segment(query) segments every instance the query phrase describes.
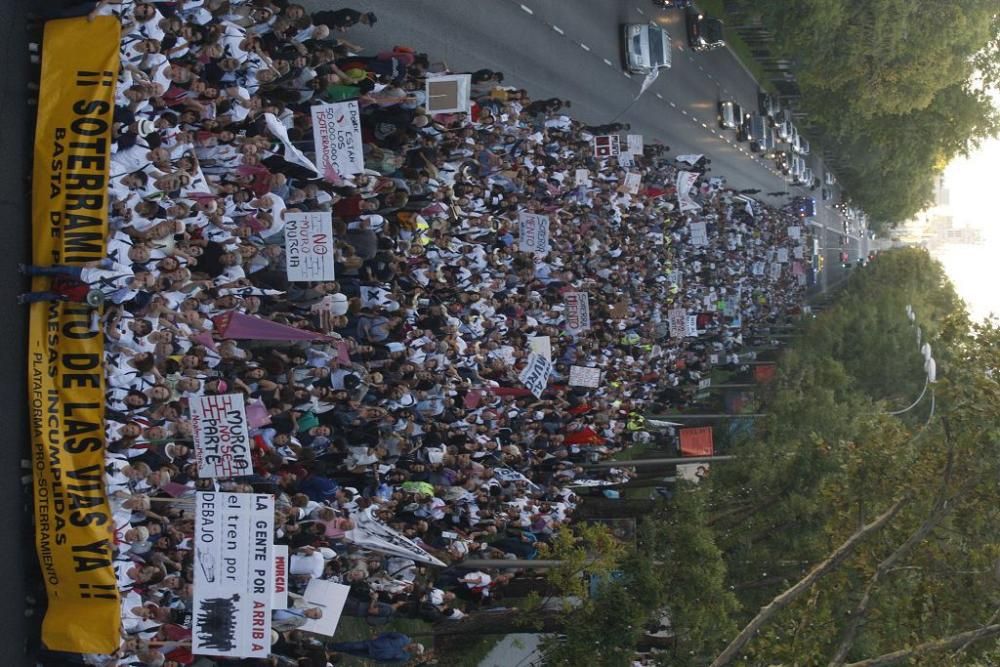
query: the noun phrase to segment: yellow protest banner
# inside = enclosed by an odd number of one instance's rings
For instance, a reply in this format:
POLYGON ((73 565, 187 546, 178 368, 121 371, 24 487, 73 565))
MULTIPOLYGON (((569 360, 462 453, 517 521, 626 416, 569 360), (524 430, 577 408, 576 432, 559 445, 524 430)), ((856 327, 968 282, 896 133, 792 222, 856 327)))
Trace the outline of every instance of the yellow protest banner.
MULTIPOLYGON (((119 647, 120 610, 116 574, 112 566, 114 527, 104 484, 105 447, 104 416, 103 337, 99 327, 92 327, 90 310, 85 303, 38 303, 31 306, 28 357, 28 378, 33 459, 37 551, 50 600, 41 636, 46 647, 58 651, 108 653, 119 647)), ((120 24, 114 17, 101 17, 92 22, 79 18, 46 23, 34 153, 32 214, 34 263, 80 265, 104 257, 108 215, 107 186, 115 87, 119 65, 120 24)), ((48 278, 34 278, 33 291, 47 290, 48 278)))

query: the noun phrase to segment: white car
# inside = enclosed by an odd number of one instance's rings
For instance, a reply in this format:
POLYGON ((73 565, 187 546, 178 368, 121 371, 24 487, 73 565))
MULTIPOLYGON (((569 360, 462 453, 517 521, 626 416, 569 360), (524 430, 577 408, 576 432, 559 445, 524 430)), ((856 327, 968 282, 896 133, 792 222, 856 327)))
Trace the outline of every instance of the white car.
POLYGON ((671 65, 671 38, 667 31, 655 23, 646 24, 622 24, 625 67, 630 73, 639 74, 647 74, 651 71, 661 69, 669 69, 671 65))

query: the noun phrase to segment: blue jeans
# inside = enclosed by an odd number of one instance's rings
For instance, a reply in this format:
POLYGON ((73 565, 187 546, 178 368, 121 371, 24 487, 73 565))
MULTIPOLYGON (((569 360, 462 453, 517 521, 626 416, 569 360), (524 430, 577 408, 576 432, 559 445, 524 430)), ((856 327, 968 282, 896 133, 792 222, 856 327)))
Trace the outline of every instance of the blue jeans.
POLYGON ((54 265, 50 266, 28 265, 25 268, 25 274, 31 276, 49 276, 58 277, 65 276, 80 280, 82 273, 82 267, 78 266, 54 265))
POLYGON ((328 644, 328 648, 333 651, 363 658, 369 657, 369 641, 354 641, 352 642, 341 642, 328 644))

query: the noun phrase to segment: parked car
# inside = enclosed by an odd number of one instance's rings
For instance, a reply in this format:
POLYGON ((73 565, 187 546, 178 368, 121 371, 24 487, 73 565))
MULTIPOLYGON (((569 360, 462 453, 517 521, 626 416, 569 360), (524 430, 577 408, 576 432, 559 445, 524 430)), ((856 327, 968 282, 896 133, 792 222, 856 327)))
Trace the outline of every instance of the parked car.
POLYGON ((749 126, 751 114, 738 104, 733 106, 736 113, 735 117, 737 119, 737 141, 748 141, 750 134, 750 126, 749 126))
POLYGON ((782 141, 788 141, 791 131, 791 123, 786 120, 781 120, 775 125, 778 135, 779 139, 782 141))
POLYGON ((777 150, 777 134, 774 127, 768 127, 765 133, 764 156, 768 158, 775 157, 777 150))
POLYGON ((751 151, 759 153, 766 151, 767 136, 771 134, 766 117, 758 114, 751 114, 750 121, 750 145, 751 151))
POLYGON ((760 91, 758 94, 758 108, 760 113, 764 116, 771 118, 775 117, 780 112, 780 105, 774 97, 767 93, 760 91))
POLYGON ((637 74, 646 74, 653 70, 660 69, 669 69, 671 65, 671 40, 667 31, 653 22, 646 24, 622 24, 625 67, 629 72, 637 74))
POLYGON ((724 36, 724 25, 722 21, 716 18, 706 17, 693 6, 689 6, 686 10, 686 26, 689 46, 696 51, 704 51, 719 48, 725 45, 724 36))
POLYGON ((809 141, 805 138, 800 136, 799 138, 800 154, 805 155, 809 155, 811 150, 809 141))
POLYGON ((802 184, 809 188, 813 189, 815 186, 813 171, 808 167, 804 167, 802 174, 802 184))
POLYGON ((735 129, 737 126, 737 120, 738 116, 735 109, 740 106, 731 100, 726 100, 718 102, 718 122, 720 127, 726 129, 735 129))
POLYGON ((799 151, 798 147, 799 137, 797 128, 794 127, 794 125, 790 125, 789 135, 788 142, 793 152, 798 153, 799 151))
POLYGON ((833 185, 837 183, 836 178, 834 174, 828 170, 824 173, 826 185, 833 185))

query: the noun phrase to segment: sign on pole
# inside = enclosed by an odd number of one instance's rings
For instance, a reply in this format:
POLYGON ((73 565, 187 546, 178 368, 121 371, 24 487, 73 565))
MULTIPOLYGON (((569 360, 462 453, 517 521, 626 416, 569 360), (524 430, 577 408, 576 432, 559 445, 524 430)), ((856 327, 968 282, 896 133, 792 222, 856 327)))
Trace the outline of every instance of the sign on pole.
POLYGON ((697 326, 697 315, 687 315, 685 319, 685 336, 690 337, 697 337, 699 333, 697 326))
POLYGON ((528 339, 529 347, 532 353, 539 354, 550 360, 552 359, 551 342, 551 338, 548 336, 535 336, 528 339))
POLYGON ((332 104, 315 104, 310 109, 312 118, 314 146, 319 173, 328 180, 334 181, 337 176, 353 175, 364 171, 364 161, 359 108, 356 100, 332 104))
POLYGON ((322 616, 318 619, 310 619, 302 626, 300 630, 330 637, 334 635, 340 620, 350 590, 349 586, 321 579, 311 578, 303 595, 303 602, 304 608, 319 608, 322 612, 322 616))
POLYGON ((620 140, 618 135, 601 135, 593 137, 593 145, 595 157, 599 158, 617 157, 620 153, 620 140))
POLYGON ((226 394, 202 396, 191 399, 190 406, 192 434, 199 478, 228 478, 246 475, 252 473, 251 446, 243 394, 226 394))
POLYGON ((456 74, 430 77, 425 81, 426 110, 431 114, 460 112, 467 113, 471 110, 471 74, 456 74))
POLYGON ((521 211, 518 215, 519 237, 519 249, 523 252, 530 252, 540 256, 549 253, 549 216, 521 211))
POLYGON ((634 155, 641 155, 643 152, 643 135, 639 134, 628 134, 626 138, 627 150, 634 155))
POLYGON ((687 311, 682 308, 668 310, 668 321, 670 336, 672 338, 683 338, 686 334, 686 329, 687 311))
POLYGON ((269 656, 271 645, 271 612, 273 580, 272 542, 274 535, 274 498, 267 494, 217 493, 197 493, 196 498, 192 624, 192 650, 194 654, 234 657, 263 658, 269 656))
POLYGON ((272 545, 273 567, 272 609, 285 609, 288 607, 289 549, 287 545, 272 545))
POLYGON ((624 177, 623 186, 624 190, 630 194, 634 195, 638 194, 641 186, 642 174, 631 172, 624 177))
POLYGON ((698 178, 698 174, 686 171, 678 171, 676 178, 676 194, 678 201, 678 208, 680 212, 692 211, 701 209, 701 205, 696 202, 691 195, 690 191, 698 178))
POLYGON ((569 386, 579 386, 593 388, 599 387, 602 375, 601 369, 574 365, 570 367, 569 386))
POLYGON ((522 384, 531 391, 535 397, 540 399, 546 387, 553 368, 552 362, 541 355, 533 353, 529 355, 528 362, 519 375, 519 379, 522 384))
POLYGON ((286 271, 289 282, 330 281, 335 279, 334 239, 331 212, 314 211, 316 212, 287 212, 284 229, 285 239, 286 271))
POLYGON ((591 325, 589 306, 589 295, 585 292, 568 292, 564 294, 565 302, 567 330, 573 334, 590 329, 591 325))
POLYGON ((692 246, 705 246, 708 244, 707 225, 705 221, 697 221, 690 224, 690 241, 692 246))

